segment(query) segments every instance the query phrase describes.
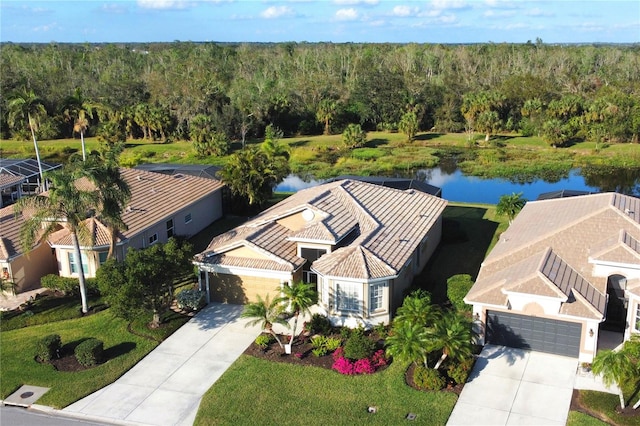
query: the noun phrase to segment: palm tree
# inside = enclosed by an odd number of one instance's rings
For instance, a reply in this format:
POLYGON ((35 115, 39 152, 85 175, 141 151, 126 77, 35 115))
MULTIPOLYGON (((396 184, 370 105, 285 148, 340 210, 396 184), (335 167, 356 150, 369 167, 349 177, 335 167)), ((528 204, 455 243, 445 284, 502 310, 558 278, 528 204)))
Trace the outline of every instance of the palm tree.
POLYGON ((324 123, 324 135, 330 135, 330 123, 333 119, 336 113, 337 109, 337 104, 334 100, 328 99, 323 99, 319 104, 316 113, 316 117, 318 121, 324 123))
POLYGON ((97 106, 85 100, 80 89, 76 88, 74 94, 66 99, 63 115, 67 121, 73 121, 73 133, 80 133, 81 139, 82 153, 83 161, 86 161, 86 151, 84 138, 84 134, 89 126, 89 120, 93 118, 93 110, 97 108, 97 106))
POLYGON ((274 336, 280 347, 283 348, 283 345, 278 336, 273 329, 273 324, 279 324, 288 327, 288 323, 281 315, 285 310, 280 298, 275 298, 274 300, 270 301, 268 294, 264 300, 258 295, 257 298, 257 302, 246 304, 240 318, 250 318, 251 320, 245 324, 245 327, 260 324, 261 328, 274 336))
POLYGON ((45 184, 39 151, 35 132, 38 127, 38 120, 40 116, 46 116, 46 111, 41 99, 35 95, 34 91, 25 87, 20 91, 15 93, 8 103, 8 124, 13 128, 16 126, 18 121, 22 121, 26 119, 32 136, 39 170, 40 179, 40 183, 43 189, 45 189, 45 184))
POLYGON ((120 173, 118 157, 123 149, 122 142, 103 147, 99 156, 92 156, 89 161, 84 163, 80 170, 82 174, 89 178, 97 188, 97 193, 99 206, 98 219, 107 226, 110 234, 110 245, 107 259, 115 258, 115 249, 117 237, 120 232, 128 228, 122 219, 122 215, 131 195, 129 186, 120 173))
POLYGON ((419 124, 418 119, 416 113, 412 110, 411 110, 404 113, 398 126, 400 131, 406 135, 409 142, 413 141, 419 129, 419 124))
POLYGON ((633 375, 637 371, 636 367, 629 356, 624 349, 619 351, 605 350, 598 352, 594 359, 591 367, 594 374, 602 376, 603 383, 607 386, 614 384, 618 386, 618 392, 621 408, 625 409, 625 401, 622 389, 622 385, 625 380, 633 375))
POLYGON ((433 326, 427 332, 427 339, 429 343, 430 350, 442 350, 442 355, 434 367, 437 370, 447 357, 459 360, 472 356, 472 342, 474 335, 471 321, 456 311, 449 311, 444 313, 438 321, 434 322, 433 326))
POLYGON ((396 315, 395 321, 398 322, 402 321, 409 322, 413 324, 418 324, 424 327, 430 326, 439 316, 439 311, 436 306, 431 304, 431 299, 428 293, 424 292, 413 292, 404 299, 402 306, 398 308, 396 315))
POLYGON ((294 320, 291 339, 289 343, 292 344, 296 335, 296 329, 300 313, 309 313, 309 308, 317 302, 317 294, 313 287, 313 284, 306 283, 299 281, 301 282, 295 282, 289 285, 285 285, 280 289, 282 293, 281 301, 284 302, 293 314, 294 320))
POLYGON ((392 357, 397 361, 404 363, 422 361, 425 367, 428 367, 427 362, 427 331, 423 324, 402 320, 398 321, 396 317, 393 323, 393 326, 385 342, 386 346, 386 354, 392 357))
POLYGON ((351 149, 363 147, 366 142, 367 137, 365 132, 361 128, 360 124, 354 124, 352 123, 347 126, 342 135, 342 140, 346 148, 351 149))
POLYGON ((522 198, 523 193, 522 192, 518 193, 513 193, 510 195, 505 195, 501 196, 498 203, 496 207, 496 213, 499 215, 506 215, 509 220, 509 224, 513 224, 512 223, 515 217, 525 205, 527 201, 526 199, 522 198))
POLYGON ((79 241, 88 237, 84 222, 90 214, 99 204, 95 193, 78 189, 75 184, 76 180, 76 175, 64 169, 63 170, 51 172, 48 176, 52 183, 52 187, 47 194, 20 198, 14 208, 15 214, 28 216, 21 227, 20 232, 21 243, 25 252, 29 252, 38 238, 45 239, 61 225, 65 226, 70 232, 78 269, 78 274, 83 314, 88 311, 84 272, 83 268, 79 241))

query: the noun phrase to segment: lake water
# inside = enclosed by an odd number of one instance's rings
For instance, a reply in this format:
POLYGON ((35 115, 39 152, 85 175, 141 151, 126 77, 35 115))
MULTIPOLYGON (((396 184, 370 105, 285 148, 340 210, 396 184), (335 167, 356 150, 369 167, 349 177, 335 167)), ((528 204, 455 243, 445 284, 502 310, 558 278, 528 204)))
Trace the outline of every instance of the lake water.
MULTIPOLYGON (((424 178, 426 183, 442 188, 442 198, 452 201, 496 204, 502 195, 522 192, 525 199, 534 201, 542 193, 564 190, 575 190, 593 192, 599 192, 612 189, 588 185, 584 177, 580 175, 580 169, 572 170, 568 177, 555 182, 547 182, 541 179, 535 181, 531 183, 515 183, 505 179, 484 179, 477 177, 464 175, 459 169, 452 173, 448 173, 437 167, 432 169, 419 170, 416 175, 424 178)), ((305 181, 296 175, 289 175, 283 182, 276 187, 276 191, 293 192, 306 188, 316 186, 324 181, 318 180, 305 181)), ((632 194, 633 191, 621 191, 632 194)))

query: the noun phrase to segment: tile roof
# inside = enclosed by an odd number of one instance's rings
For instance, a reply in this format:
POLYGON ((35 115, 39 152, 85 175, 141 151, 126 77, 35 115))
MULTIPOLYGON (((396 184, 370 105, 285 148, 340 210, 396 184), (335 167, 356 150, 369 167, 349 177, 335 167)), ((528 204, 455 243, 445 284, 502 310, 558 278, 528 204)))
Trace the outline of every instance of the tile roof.
POLYGON ((287 229, 286 235, 281 234, 272 240, 273 244, 259 246, 279 258, 300 266, 306 262, 297 256, 295 242, 301 240, 312 240, 334 245, 334 251, 323 256, 314 263, 313 268, 324 275, 369 279, 395 275, 406 263, 414 251, 434 224, 440 217, 447 203, 445 200, 414 190, 400 190, 353 180, 342 180, 299 191, 261 214, 249 222, 213 239, 206 250, 196 258, 207 263, 207 255, 211 258, 241 245, 250 246, 255 243, 257 230, 264 229, 266 233, 273 233, 267 227, 274 222, 305 210, 311 210, 308 223, 300 229, 287 229), (341 241, 350 243, 347 247, 340 248, 341 241))
MULTIPOLYGON (((207 196, 223 186, 222 182, 215 180, 188 175, 170 175, 126 168, 120 168, 122 178, 128 183, 131 193, 131 197, 122 217, 128 228, 122 231, 119 239, 124 240, 140 233, 151 226, 164 220, 179 211, 207 196)), ((79 180, 77 185, 85 189, 89 189, 93 186, 86 181, 79 180)), ((71 240, 59 235, 56 244, 64 245, 71 240)), ((101 234, 95 236, 97 242, 103 242, 105 237, 101 234)))
MULTIPOLYGON (((626 262, 638 264, 638 254, 640 235, 640 198, 614 193, 604 193, 565 198, 528 202, 482 264, 476 282, 465 298, 470 303, 483 303, 507 306, 507 296, 496 294, 496 290, 505 289, 522 278, 522 271, 517 269, 527 259, 546 253, 545 262, 540 264, 540 273, 551 282, 567 296, 567 301, 561 307, 561 313, 571 312, 575 315, 593 318, 596 313, 605 313, 607 277, 593 276, 593 258, 611 261, 626 262)), ((520 288, 523 292, 538 295, 547 295, 548 290, 534 285, 527 287, 521 284, 520 288)))
MULTIPOLYGON (((83 224, 88 238, 91 243, 90 245, 81 243, 81 247, 92 247, 109 246, 111 242, 111 238, 108 228, 98 220, 94 218, 88 218, 83 224)), ((49 244, 53 246, 71 246, 72 244, 71 234, 64 228, 51 234, 48 239, 49 244)), ((122 241, 122 236, 120 235, 117 239, 117 241, 122 241)))
POLYGON ((11 258, 21 254, 22 252, 20 241, 20 228, 24 220, 22 215, 15 217, 14 212, 13 205, 0 209, 0 260, 7 261, 11 258))
POLYGON ((4 172, 0 172, 0 189, 2 189, 10 187, 18 184, 24 181, 24 176, 17 176, 4 172))

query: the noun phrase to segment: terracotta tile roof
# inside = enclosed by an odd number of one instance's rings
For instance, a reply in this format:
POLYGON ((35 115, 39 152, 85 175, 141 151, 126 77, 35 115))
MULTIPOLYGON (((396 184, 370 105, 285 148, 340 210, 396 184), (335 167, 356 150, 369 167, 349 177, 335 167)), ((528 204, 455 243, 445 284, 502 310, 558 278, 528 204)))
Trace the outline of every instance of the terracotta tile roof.
MULTIPOLYGON (((562 305, 561 312, 572 312, 592 318, 595 312, 603 313, 606 305, 606 277, 594 276, 592 260, 600 258, 609 261, 637 263, 638 243, 640 239, 640 200, 634 197, 613 193, 604 193, 566 198, 528 202, 482 264, 476 282, 466 297, 469 303, 493 303, 506 306, 507 300, 492 291, 520 279, 522 273, 513 268, 524 260, 538 253, 550 253, 546 264, 547 277, 570 299, 562 305), (569 303, 575 299, 576 303, 569 303)), ((527 292, 541 295, 545 291, 533 286, 527 292)))
MULTIPOLYGON (((187 175, 168 175, 140 170, 121 168, 121 175, 128 184, 131 192, 131 197, 122 218, 129 229, 123 231, 118 239, 123 240, 133 237, 146 229, 164 220, 179 211, 205 197, 223 186, 222 182, 210 179, 187 175)), ((77 186, 85 190, 90 190, 95 187, 85 178, 77 180, 77 186)), ((59 235, 56 244, 64 245, 71 240, 59 235)), ((104 242, 104 235, 96 233, 95 237, 97 242, 104 242)), ((95 230, 94 225, 89 224, 89 229, 95 230)))
POLYGON ((0 189, 7 188, 18 184, 24 181, 25 180, 24 176, 15 176, 11 174, 3 172, 0 172, 0 189))
POLYGON ((22 254, 22 250, 20 242, 20 228, 24 221, 22 216, 15 218, 13 205, 0 209, 0 260, 8 261, 8 259, 16 256, 22 254))
MULTIPOLYGON (((83 225, 85 229, 86 235, 91 244, 83 243, 81 241, 81 247, 92 247, 109 246, 111 241, 110 233, 107 227, 98 220, 94 218, 90 218, 84 221, 83 225)), ((48 239, 49 244, 53 246, 72 246, 72 241, 71 234, 64 228, 50 235, 48 239)), ((116 241, 121 241, 122 237, 120 236, 116 241)))
POLYGON ((440 217, 447 203, 445 200, 414 190, 400 190, 358 181, 344 180, 325 184, 300 191, 264 212, 246 224, 213 239, 206 251, 197 258, 206 261, 206 253, 220 254, 240 245, 249 246, 255 242, 254 232, 288 216, 306 209, 315 212, 307 225, 300 229, 290 229, 285 238, 277 237, 269 247, 262 244, 261 248, 269 250, 273 254, 294 264, 304 265, 304 260, 297 257, 295 240, 313 240, 337 244, 355 231, 359 233, 354 240, 350 239, 348 248, 340 248, 323 256, 313 264, 326 275, 368 279, 394 275, 404 266, 430 229, 440 217), (293 257, 300 260, 294 263, 293 257))

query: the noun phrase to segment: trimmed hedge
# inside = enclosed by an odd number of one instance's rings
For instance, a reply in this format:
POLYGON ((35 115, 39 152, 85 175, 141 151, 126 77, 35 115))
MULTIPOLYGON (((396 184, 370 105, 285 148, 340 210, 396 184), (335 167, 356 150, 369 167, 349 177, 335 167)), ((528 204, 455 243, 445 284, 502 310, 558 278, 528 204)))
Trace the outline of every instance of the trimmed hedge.
POLYGON ((74 353, 77 360, 80 364, 86 367, 96 365, 101 362, 103 358, 104 346, 103 341, 93 338, 91 338, 84 341, 77 346, 76 347, 74 353))
POLYGON ((375 349, 375 343, 369 338, 361 334, 357 333, 353 333, 346 342, 344 346, 344 356, 349 359, 354 360, 358 360, 370 357, 373 353, 375 349))
POLYGON ((36 347, 36 357, 42 362, 49 362, 53 359, 58 357, 59 350, 61 347, 61 339, 60 335, 56 334, 51 334, 44 337, 37 342, 36 347))
POLYGON ((471 311, 471 306, 466 304, 463 299, 469 291, 474 283, 470 275, 466 274, 458 274, 450 277, 447 281, 447 295, 450 301, 457 311, 471 311))
MULTIPOLYGON (((41 286, 48 289, 62 292, 66 295, 79 295, 79 280, 76 278, 64 277, 54 274, 49 274, 41 278, 41 286)), ((85 287, 87 291, 87 294, 99 294, 97 282, 94 278, 85 278, 85 287)))

